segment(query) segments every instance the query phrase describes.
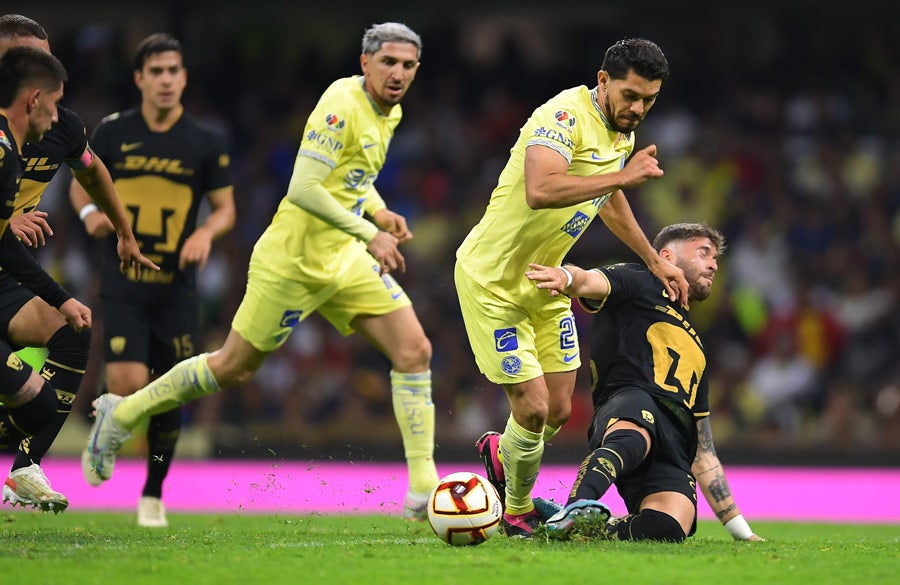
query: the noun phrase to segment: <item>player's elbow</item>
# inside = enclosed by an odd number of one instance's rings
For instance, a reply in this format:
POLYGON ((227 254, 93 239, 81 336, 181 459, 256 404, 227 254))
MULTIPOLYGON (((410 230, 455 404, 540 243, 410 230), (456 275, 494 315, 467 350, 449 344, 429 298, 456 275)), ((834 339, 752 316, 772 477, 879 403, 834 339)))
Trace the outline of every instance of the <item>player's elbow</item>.
POLYGON ((526 188, 525 197, 526 203, 530 209, 535 210, 550 208, 551 206, 552 198, 547 193, 535 188, 526 188))

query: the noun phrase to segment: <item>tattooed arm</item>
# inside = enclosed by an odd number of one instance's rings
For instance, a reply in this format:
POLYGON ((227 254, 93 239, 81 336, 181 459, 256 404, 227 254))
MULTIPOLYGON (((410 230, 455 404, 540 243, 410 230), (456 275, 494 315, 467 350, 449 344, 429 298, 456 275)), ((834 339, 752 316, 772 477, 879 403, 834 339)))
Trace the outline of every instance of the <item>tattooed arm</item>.
POLYGON ((741 515, 735 502, 723 469, 714 447, 709 417, 705 417, 697 421, 698 433, 698 446, 696 455, 692 465, 692 471, 703 494, 715 515, 726 527, 735 539, 759 541, 764 540, 753 533, 741 515))

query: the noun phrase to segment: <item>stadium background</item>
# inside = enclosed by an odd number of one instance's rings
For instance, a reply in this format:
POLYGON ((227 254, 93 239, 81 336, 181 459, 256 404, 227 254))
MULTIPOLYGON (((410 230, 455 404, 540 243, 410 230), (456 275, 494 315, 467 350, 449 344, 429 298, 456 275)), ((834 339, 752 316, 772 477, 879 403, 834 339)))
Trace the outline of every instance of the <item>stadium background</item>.
MULTIPOLYGON (((52 47, 70 71, 64 103, 81 114, 91 131, 103 115, 138 103, 131 77, 131 54, 137 42, 150 32, 171 31, 184 42, 189 73, 186 108, 226 132, 231 147, 239 223, 218 245, 202 277, 204 347, 220 344, 242 294, 249 252, 285 191, 304 120, 323 89, 335 78, 358 73, 359 38, 370 23, 399 19, 424 37, 423 65, 403 107, 405 112, 377 186, 392 208, 407 215, 416 237, 405 249, 409 269, 398 278, 410 295, 435 348, 433 363, 439 461, 474 460, 473 440, 488 428, 500 428, 508 410, 501 391, 479 376, 466 344, 452 281, 453 251, 480 215, 519 127, 532 109, 565 87, 594 84, 604 48, 622 36, 646 36, 662 45, 673 71, 655 108, 637 134, 638 146, 657 143, 666 178, 627 193, 648 235, 676 220, 706 221, 723 230, 731 243, 714 295, 691 311, 710 355, 716 443, 726 464, 896 465, 900 451, 900 312, 900 149, 900 44, 894 22, 880 13, 887 3, 857 1, 849 13, 836 2, 644 2, 625 5, 614 2, 458 2, 451 8, 385 6, 340 2, 319 6, 258 0, 252 4, 230 2, 45 2, 3 8, 37 18, 49 32, 52 47)), ((308 319, 248 385, 189 405, 180 453, 183 457, 399 460, 402 456, 389 396, 386 361, 359 338, 339 338, 321 318, 308 319)), ((68 177, 62 172, 44 199, 56 233, 39 257, 60 281, 96 308, 97 244, 88 240, 64 195, 68 177)), ((88 376, 54 454, 76 454, 83 444, 90 401, 102 371, 99 321, 88 376)), ((547 460, 571 463, 579 460, 590 410, 587 367, 579 375, 575 416, 546 452, 547 460)), ((598 223, 587 232, 569 258, 584 266, 634 258, 598 223)), ((583 343, 591 320, 578 312, 583 343)))

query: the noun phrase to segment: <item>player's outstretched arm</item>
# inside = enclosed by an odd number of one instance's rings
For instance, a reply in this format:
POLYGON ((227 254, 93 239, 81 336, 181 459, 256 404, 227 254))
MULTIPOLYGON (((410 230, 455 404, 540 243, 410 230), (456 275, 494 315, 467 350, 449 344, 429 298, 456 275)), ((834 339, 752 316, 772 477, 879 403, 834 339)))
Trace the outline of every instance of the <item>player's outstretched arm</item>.
POLYGON ((714 447, 709 418, 705 417, 697 421, 699 443, 695 459, 692 465, 692 471, 703 494, 712 510, 735 540, 764 541, 755 534, 741 514, 735 502, 723 469, 714 447))
POLYGON ((547 289, 551 297, 563 294, 574 297, 582 297, 600 300, 605 299, 609 292, 609 283, 604 275, 596 271, 589 271, 570 264, 559 267, 549 267, 534 263, 530 263, 525 275, 530 280, 534 282, 536 287, 540 289, 547 289))

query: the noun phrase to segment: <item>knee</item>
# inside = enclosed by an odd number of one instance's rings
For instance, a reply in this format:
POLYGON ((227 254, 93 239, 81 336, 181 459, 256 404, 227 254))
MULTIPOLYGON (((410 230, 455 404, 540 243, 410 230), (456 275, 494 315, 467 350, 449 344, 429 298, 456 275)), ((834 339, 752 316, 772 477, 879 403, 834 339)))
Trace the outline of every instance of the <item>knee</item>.
POLYGON ((571 417, 572 411, 571 402, 565 404, 557 405, 549 410, 547 417, 547 424, 552 426, 558 428, 565 424, 571 417))
POLYGON ((395 371, 406 372, 420 372, 429 369, 432 355, 432 346, 429 340, 425 335, 421 335, 408 342, 398 350, 396 355, 392 358, 392 366, 395 371))
POLYGON ((76 331, 69 325, 65 325, 57 330, 47 342, 47 350, 54 355, 54 360, 59 361, 68 366, 85 367, 88 358, 91 340, 91 329, 76 331))
POLYGON ((548 407, 547 402, 538 399, 534 400, 523 400, 519 401, 513 405, 513 413, 514 417, 523 427, 536 432, 540 432, 548 421, 548 407))

